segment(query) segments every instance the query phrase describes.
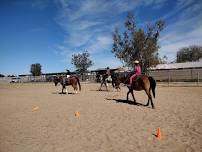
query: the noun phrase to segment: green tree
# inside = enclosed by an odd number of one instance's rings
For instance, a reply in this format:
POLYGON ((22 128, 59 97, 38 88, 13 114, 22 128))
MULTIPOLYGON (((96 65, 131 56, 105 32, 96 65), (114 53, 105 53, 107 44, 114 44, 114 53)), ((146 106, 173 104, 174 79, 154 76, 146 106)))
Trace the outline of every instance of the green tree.
POLYGON ((83 75, 83 73, 87 72, 87 70, 91 65, 92 67, 93 63, 91 59, 90 60, 90 55, 88 51, 84 51, 83 53, 74 54, 73 53, 71 62, 75 67, 77 72, 83 75))
POLYGON ((41 67, 40 63, 34 63, 36 64, 31 64, 31 68, 30 71, 33 76, 40 76, 41 74, 41 67))
POLYGON ((117 28, 116 27, 112 35, 113 37, 113 46, 112 51, 115 55, 115 57, 119 58, 122 62, 124 64, 128 66, 132 66, 134 60, 139 60, 143 70, 144 71, 146 72, 147 68, 160 62, 159 54, 158 53, 159 45, 158 43, 159 33, 164 29, 165 23, 162 19, 157 21, 152 25, 147 25, 146 28, 138 27, 137 26, 134 18, 132 14, 130 13, 129 13, 125 22, 125 30, 121 35, 119 32, 117 28))
POLYGON ((177 53, 177 57, 176 57, 177 59, 176 61, 177 63, 184 62, 190 61, 188 62, 194 61, 198 61, 201 57, 202 59, 202 46, 192 46, 188 47, 184 47, 180 49, 177 53))

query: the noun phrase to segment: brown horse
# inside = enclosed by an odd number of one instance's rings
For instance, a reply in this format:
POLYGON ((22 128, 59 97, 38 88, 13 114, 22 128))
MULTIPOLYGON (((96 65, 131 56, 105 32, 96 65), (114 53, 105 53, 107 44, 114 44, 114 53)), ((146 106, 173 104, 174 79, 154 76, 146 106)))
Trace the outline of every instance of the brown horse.
POLYGON ((55 76, 53 81, 56 87, 59 82, 62 86, 62 94, 64 93, 63 90, 66 89, 66 93, 68 93, 66 87, 66 86, 71 85, 73 85, 71 86, 75 89, 74 90, 76 94, 78 89, 77 87, 77 83, 79 86, 79 90, 81 90, 81 87, 79 79, 77 76, 71 76, 67 78, 66 76, 55 76))
MULTIPOLYGON (((128 101, 128 97, 130 93, 131 93, 135 103, 136 103, 136 101, 134 95, 133 90, 139 91, 144 90, 146 93, 148 97, 148 101, 146 105, 144 106, 149 106, 149 102, 151 102, 152 108, 154 108, 154 105, 152 99, 151 93, 150 93, 152 89, 153 96, 155 99, 155 94, 156 82, 151 76, 143 75, 139 76, 136 80, 133 80, 131 87, 128 87, 129 91, 127 93, 127 99, 128 101)), ((116 88, 121 88, 119 87, 120 83, 129 84, 129 79, 131 75, 131 73, 124 73, 121 75, 122 74, 115 76, 117 77, 113 77, 114 81, 113 79, 116 88)))

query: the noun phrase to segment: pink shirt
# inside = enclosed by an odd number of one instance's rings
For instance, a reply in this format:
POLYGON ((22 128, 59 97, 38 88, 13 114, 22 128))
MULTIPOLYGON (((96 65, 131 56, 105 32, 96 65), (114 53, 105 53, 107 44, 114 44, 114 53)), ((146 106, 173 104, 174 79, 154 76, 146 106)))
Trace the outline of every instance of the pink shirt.
POLYGON ((134 69, 135 73, 136 71, 136 75, 141 75, 141 70, 140 66, 136 66, 135 64, 134 69))

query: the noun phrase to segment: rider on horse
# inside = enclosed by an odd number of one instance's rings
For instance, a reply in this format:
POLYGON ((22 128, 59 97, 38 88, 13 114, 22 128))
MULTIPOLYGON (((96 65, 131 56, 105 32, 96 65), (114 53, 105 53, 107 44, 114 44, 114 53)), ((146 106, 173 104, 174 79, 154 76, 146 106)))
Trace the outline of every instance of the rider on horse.
POLYGON ((66 70, 66 77, 69 78, 71 74, 71 73, 67 68, 66 70))
POLYGON ((107 77, 106 80, 111 81, 111 72, 109 67, 107 67, 106 73, 107 77))
POLYGON ((139 64, 139 62, 140 61, 136 60, 133 62, 135 63, 134 68, 135 75, 134 73, 130 78, 130 82, 128 86, 131 87, 133 80, 135 80, 140 74, 141 76, 141 68, 139 64))

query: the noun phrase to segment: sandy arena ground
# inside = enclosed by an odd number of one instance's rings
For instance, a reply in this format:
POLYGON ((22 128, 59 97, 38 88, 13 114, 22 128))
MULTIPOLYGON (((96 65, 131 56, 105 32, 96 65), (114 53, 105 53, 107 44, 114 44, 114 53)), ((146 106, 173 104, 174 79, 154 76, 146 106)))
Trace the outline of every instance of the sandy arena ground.
MULTIPOLYGON (((82 91, 77 94, 58 94, 61 90, 61 86, 56 87, 51 83, 45 83, 43 84, 0 84, 0 152, 130 152, 183 152, 202 151, 202 87, 166 87, 158 86, 156 90, 156 98, 154 99, 155 109, 143 106, 147 101, 146 95, 143 91, 139 92, 135 92, 136 99, 139 105, 132 104, 132 101, 128 102, 125 101, 127 88, 123 86, 121 92, 113 92, 110 85, 111 92, 97 91, 99 84, 82 84, 82 91), (155 136, 157 128, 161 129, 162 138, 158 140, 155 136), (76 110, 80 113, 80 117, 75 117, 76 110)), ((69 92, 73 92, 72 87, 68 87, 69 92)))

